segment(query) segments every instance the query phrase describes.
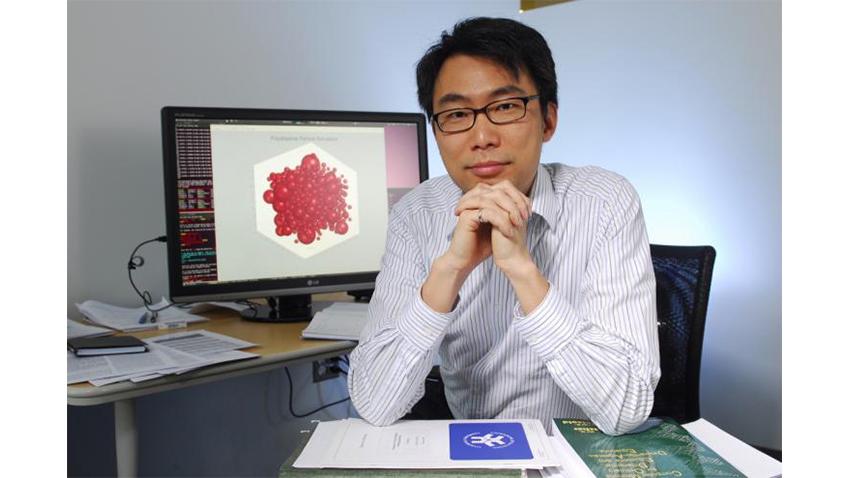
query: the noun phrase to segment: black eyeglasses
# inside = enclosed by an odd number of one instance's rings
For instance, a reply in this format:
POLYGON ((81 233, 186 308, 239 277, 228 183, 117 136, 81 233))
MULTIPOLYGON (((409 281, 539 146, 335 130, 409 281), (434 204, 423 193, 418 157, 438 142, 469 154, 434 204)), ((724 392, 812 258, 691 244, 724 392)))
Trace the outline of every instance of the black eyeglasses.
POLYGON ((478 109, 470 108, 454 108, 435 113, 432 118, 437 127, 444 133, 457 133, 467 131, 473 127, 479 113, 484 113, 490 122, 498 125, 505 124, 520 120, 526 115, 528 102, 539 98, 540 94, 523 97, 515 97, 494 101, 478 109))

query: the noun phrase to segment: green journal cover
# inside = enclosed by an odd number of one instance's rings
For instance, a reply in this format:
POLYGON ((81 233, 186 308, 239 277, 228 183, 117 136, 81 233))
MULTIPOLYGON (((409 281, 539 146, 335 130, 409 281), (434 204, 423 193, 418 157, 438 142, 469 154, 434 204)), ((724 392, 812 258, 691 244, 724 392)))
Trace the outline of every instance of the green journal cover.
POLYGON ((572 419, 554 419, 555 431, 561 434, 598 478, 620 478, 640 476, 645 478, 660 477, 731 477, 746 478, 742 473, 697 439, 672 419, 656 419, 658 424, 641 432, 615 436, 605 435, 588 420, 572 419))

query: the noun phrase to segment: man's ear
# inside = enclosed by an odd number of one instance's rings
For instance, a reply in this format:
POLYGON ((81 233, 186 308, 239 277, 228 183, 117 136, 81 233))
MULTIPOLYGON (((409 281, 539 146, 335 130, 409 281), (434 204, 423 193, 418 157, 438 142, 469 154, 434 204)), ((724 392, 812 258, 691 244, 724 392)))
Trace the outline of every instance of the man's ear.
POLYGON ((547 105, 547 110, 544 119, 543 142, 548 142, 554 134, 556 129, 558 118, 558 108, 556 103, 550 101, 547 105))

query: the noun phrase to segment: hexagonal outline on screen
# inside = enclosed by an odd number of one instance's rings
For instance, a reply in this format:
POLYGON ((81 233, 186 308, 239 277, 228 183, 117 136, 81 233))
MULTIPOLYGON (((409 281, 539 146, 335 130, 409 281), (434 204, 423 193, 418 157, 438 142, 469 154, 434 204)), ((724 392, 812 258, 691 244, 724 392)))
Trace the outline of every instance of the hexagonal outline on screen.
POLYGON ((359 234, 359 214, 357 173, 337 158, 313 143, 309 143, 254 164, 254 191, 256 218, 256 230, 261 234, 280 246, 302 258, 309 258, 355 237, 359 234), (275 231, 276 227, 274 221, 276 213, 270 204, 264 201, 263 194, 270 186, 268 179, 271 172, 283 172, 286 167, 294 169, 300 165, 303 157, 311 153, 316 155, 321 163, 325 163, 330 170, 336 168, 337 176, 343 175, 348 185, 346 200, 351 207, 348 211, 350 219, 348 223, 349 229, 345 234, 340 235, 329 229, 323 229, 321 237, 309 244, 296 243, 297 233, 286 236, 278 236, 275 231))

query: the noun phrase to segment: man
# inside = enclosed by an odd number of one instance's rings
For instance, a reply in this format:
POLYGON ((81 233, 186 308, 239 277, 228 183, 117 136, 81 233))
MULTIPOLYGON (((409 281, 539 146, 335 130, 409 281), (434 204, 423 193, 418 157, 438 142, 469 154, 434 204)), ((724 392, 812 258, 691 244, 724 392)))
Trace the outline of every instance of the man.
POLYGON ((447 401, 455 418, 538 418, 546 424, 555 417, 589 417, 604 433, 621 434, 641 425, 652 409, 653 391, 660 375, 655 308, 655 282, 643 216, 636 192, 624 178, 598 168, 576 168, 558 164, 540 165, 542 145, 553 136, 557 123, 557 82, 549 46, 538 32, 511 19, 474 18, 459 23, 426 53, 417 66, 418 100, 429 117, 448 176, 429 180, 404 197, 391 212, 386 250, 369 309, 370 320, 350 358, 349 390, 359 414, 370 423, 387 426, 401 417, 423 396, 424 380, 439 352, 447 401))

